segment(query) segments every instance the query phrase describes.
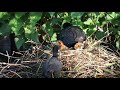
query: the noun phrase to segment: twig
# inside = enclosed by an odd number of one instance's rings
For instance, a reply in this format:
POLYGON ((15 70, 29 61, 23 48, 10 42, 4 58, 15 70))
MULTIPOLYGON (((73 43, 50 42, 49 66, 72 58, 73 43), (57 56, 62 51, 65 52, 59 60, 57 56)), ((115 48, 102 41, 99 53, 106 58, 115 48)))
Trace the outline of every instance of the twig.
MULTIPOLYGON (((4 69, 10 66, 20 66, 28 68, 29 68, 31 67, 20 64, 16 64, 8 63, 2 62, 4 63, 0 62, 1 65, 8 65, 3 68, 4 69)), ((1 69, 1 71, 2 71, 2 70, 1 69)))
POLYGON ((10 65, 8 63, 7 66, 3 67, 1 70, 1 72, 10 65))
POLYGON ((109 36, 112 32, 110 33, 99 40, 97 41, 92 45, 90 46, 92 47, 100 43, 104 38, 109 36))
POLYGON ((113 19, 114 19, 111 15, 106 12, 105 13, 111 17, 113 19))
POLYGON ((22 78, 19 74, 13 71, 9 70, 7 71, 11 71, 7 73, 9 74, 11 72, 15 74, 19 77, 22 78))
POLYGON ((9 58, 13 58, 18 59, 18 57, 14 57, 9 55, 4 54, 0 52, 0 54, 9 58))
POLYGON ((53 44, 51 40, 50 41, 50 37, 46 30, 43 31, 46 33, 51 44, 53 47, 53 44))

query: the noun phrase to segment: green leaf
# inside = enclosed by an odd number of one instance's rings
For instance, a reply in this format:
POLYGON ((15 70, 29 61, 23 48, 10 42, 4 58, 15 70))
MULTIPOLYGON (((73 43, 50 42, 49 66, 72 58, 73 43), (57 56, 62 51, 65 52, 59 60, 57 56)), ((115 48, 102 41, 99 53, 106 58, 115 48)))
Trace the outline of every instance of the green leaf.
POLYGON ((24 27, 25 33, 25 37, 30 40, 32 40, 36 42, 39 42, 38 37, 38 32, 36 32, 35 27, 34 27, 31 25, 26 25, 28 26, 24 27))
POLYGON ((50 16, 53 17, 55 13, 56 12, 49 12, 50 16))
POLYGON ((72 12, 71 15, 72 18, 79 18, 85 13, 83 12, 72 12))
POLYGON ((31 28, 26 27, 24 28, 25 32, 25 33, 30 34, 32 32, 31 29, 31 28))
POLYGON ((104 32, 97 31, 95 35, 96 35, 97 39, 100 39, 106 35, 104 32))
POLYGON ((52 36, 54 32, 52 27, 51 26, 49 22, 47 23, 46 24, 46 28, 45 29, 49 35, 51 39, 51 35, 52 36))
POLYGON ((29 21, 30 19, 30 24, 32 24, 34 26, 38 20, 40 20, 42 16, 42 13, 40 12, 30 12, 29 21))
POLYGON ((83 22, 84 24, 89 25, 93 25, 94 24, 92 20, 89 18, 87 21, 83 22))
POLYGON ((5 12, 0 12, 0 19, 4 17, 3 16, 7 15, 9 13, 5 12))
POLYGON ((38 37, 38 33, 36 32, 32 33, 28 33, 30 34, 26 33, 25 36, 27 38, 29 39, 27 40, 31 40, 37 43, 39 42, 38 37))
POLYGON ((116 46, 119 50, 120 48, 120 40, 116 41, 116 46))
POLYGON ((12 31, 16 33, 17 34, 18 34, 21 27, 22 27, 23 21, 21 19, 13 18, 14 19, 10 20, 9 25, 11 27, 12 31))
POLYGON ((88 27, 86 31, 87 35, 88 36, 89 36, 94 32, 96 32, 92 29, 88 29, 88 27))
POLYGON ((24 37, 22 35, 20 36, 16 38, 15 37, 15 41, 18 51, 22 45, 25 41, 24 37))
POLYGON ((106 16, 107 20, 111 20, 117 17, 117 13, 113 12, 109 13, 111 14, 107 14, 107 18, 106 16))
POLYGON ((120 31, 118 31, 118 35, 120 36, 120 31))
POLYGON ((57 36, 56 33, 54 33, 51 38, 51 41, 56 41, 57 40, 57 36))
POLYGON ((0 28, 0 33, 3 34, 3 35, 11 32, 11 29, 9 25, 5 24, 3 24, 0 28))
POLYGON ((28 39, 32 39, 31 40, 38 43, 39 42, 38 37, 38 33, 36 32, 31 32, 33 33, 29 34, 30 38, 28 39))
POLYGON ((72 20, 70 16, 66 17, 64 17, 64 19, 62 23, 62 24, 66 22, 70 22, 72 20))
POLYGON ((100 25, 102 25, 105 20, 105 17, 100 17, 98 21, 99 21, 100 25))
POLYGON ((47 33, 49 34, 50 38, 52 37, 53 33, 54 33, 53 28, 49 28, 48 30, 47 28, 47 33))
POLYGON ((80 19, 76 19, 78 20, 73 20, 72 23, 73 25, 82 27, 83 25, 83 24, 80 19))
POLYGON ((25 12, 15 12, 15 18, 19 19, 20 18, 24 15, 25 15, 25 12))
POLYGON ((49 22, 45 23, 42 27, 42 28, 47 34, 46 38, 45 36, 46 40, 48 39, 48 34, 50 38, 51 39, 54 33, 54 29, 51 27, 51 23, 49 22))
POLYGON ((51 22, 52 25, 57 24, 61 21, 59 18, 53 18, 51 22))

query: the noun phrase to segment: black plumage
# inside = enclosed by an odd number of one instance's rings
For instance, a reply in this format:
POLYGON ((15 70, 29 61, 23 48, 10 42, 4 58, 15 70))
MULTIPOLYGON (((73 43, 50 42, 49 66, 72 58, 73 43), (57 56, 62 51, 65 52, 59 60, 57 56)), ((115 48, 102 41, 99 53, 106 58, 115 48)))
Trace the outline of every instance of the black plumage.
MULTIPOLYGON (((0 37, 0 53, 6 54, 5 55, 0 54, 0 61, 2 61, 2 62, 8 62, 8 57, 7 56, 5 56, 7 53, 8 52, 9 56, 12 56, 13 53, 13 51, 17 51, 17 48, 15 43, 15 40, 14 39, 15 39, 15 34, 14 33, 10 33, 10 34, 3 36, 0 37), (8 51, 6 52, 6 51, 8 51)), ((10 62, 13 62, 14 60, 13 58, 10 58, 10 62)), ((15 56, 15 54, 13 56, 15 56)))
POLYGON ((60 33, 60 34, 58 38, 58 42, 59 40, 62 41, 63 44, 69 48, 72 47, 74 47, 76 43, 81 42, 79 43, 84 43, 82 42, 86 40, 86 36, 83 30, 81 29, 77 26, 72 26, 71 24, 67 23, 66 22, 63 26, 63 28, 61 32, 60 33))
POLYGON ((53 48, 53 56, 49 59, 44 62, 43 62, 42 66, 43 76, 47 78, 59 78, 61 75, 62 66, 62 62, 59 61, 58 56, 58 50, 59 48, 56 44, 53 48))

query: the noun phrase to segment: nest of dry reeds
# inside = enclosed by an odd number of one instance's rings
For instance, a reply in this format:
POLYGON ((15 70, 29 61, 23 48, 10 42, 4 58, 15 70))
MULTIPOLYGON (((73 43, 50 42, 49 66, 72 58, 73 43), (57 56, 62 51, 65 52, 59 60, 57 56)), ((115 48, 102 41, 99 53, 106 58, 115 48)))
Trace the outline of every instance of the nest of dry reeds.
MULTIPOLYGON (((69 50, 60 51, 59 54, 59 59, 63 64, 63 68, 61 72, 61 78, 108 78, 110 77, 115 78, 119 78, 120 76, 120 57, 116 56, 113 52, 107 51, 106 48, 100 45, 101 41, 102 40, 96 41, 91 39, 87 39, 89 40, 85 41, 85 48, 83 49, 73 50, 67 49, 69 50)), ((22 57, 18 59, 18 61, 13 64, 14 63, 0 63, 0 78, 42 78, 41 63, 48 59, 52 56, 52 47, 50 46, 44 46, 45 48, 39 46, 41 45, 37 45, 33 48, 37 48, 30 53, 29 51, 25 51, 22 57), (20 63, 18 62, 21 61, 20 63), (47 47, 49 48, 46 48, 47 47)))
POLYGON ((106 50, 104 47, 100 46, 101 41, 97 41, 91 40, 90 39, 85 42, 85 45, 86 43, 85 49, 75 50, 68 50, 60 52, 60 57, 59 57, 62 62, 64 63, 63 70, 63 77, 78 78, 106 78, 111 77, 115 78, 116 77, 120 77, 120 70, 119 72, 120 68, 120 57, 116 56, 115 54, 111 52, 106 50))

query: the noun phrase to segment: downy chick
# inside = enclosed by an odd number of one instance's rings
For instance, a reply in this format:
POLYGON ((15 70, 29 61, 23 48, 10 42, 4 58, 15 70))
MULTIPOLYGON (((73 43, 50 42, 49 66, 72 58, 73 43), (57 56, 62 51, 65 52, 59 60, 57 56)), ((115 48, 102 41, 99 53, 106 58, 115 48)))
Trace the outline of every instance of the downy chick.
POLYGON ((53 54, 53 56, 49 59, 44 62, 42 67, 43 69, 42 68, 43 72, 43 76, 47 78, 59 78, 61 76, 62 64, 63 66, 62 62, 59 61, 58 56, 58 50, 59 48, 56 44, 53 48, 53 52, 52 50, 53 54))

